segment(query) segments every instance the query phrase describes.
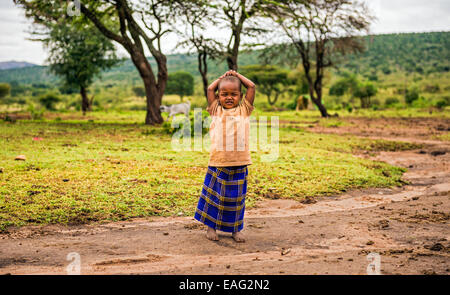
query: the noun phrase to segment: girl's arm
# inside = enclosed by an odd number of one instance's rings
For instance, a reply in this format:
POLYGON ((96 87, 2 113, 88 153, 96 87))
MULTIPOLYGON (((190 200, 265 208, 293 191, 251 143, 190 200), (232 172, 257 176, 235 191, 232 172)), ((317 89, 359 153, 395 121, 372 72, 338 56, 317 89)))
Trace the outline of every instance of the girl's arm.
POLYGON ((237 73, 236 71, 230 70, 224 75, 233 75, 239 78, 244 85, 247 89, 247 90, 245 98, 250 104, 251 105, 253 105, 254 100, 255 96, 255 91, 256 87, 254 83, 252 81, 241 74, 237 73))

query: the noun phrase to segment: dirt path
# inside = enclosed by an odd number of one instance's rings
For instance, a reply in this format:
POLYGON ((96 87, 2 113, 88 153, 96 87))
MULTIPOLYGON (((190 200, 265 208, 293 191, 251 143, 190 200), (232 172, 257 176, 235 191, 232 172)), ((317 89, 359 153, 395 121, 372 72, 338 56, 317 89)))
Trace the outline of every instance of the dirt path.
MULTIPOLYGON (((382 274, 450 274, 450 144, 417 135, 417 129, 411 121, 410 131, 393 136, 389 133, 380 133, 378 126, 364 136, 398 140, 402 138, 425 144, 422 150, 396 152, 379 152, 372 158, 410 169, 402 178, 412 183, 401 188, 356 190, 344 194, 304 203, 287 200, 268 200, 246 212, 246 226, 245 231, 248 241, 243 244, 236 244, 228 234, 221 234, 219 243, 204 239, 204 228, 191 217, 141 219, 99 225, 26 227, 0 235, 0 273, 23 274, 66 274, 67 253, 76 252, 81 256, 81 274, 366 274, 368 263, 367 256, 371 251, 380 254, 382 274), (439 150, 441 155, 432 155, 439 150)), ((330 128, 319 132, 344 133, 338 128, 330 128)), ((361 130, 354 128, 352 133, 358 134, 361 130)))

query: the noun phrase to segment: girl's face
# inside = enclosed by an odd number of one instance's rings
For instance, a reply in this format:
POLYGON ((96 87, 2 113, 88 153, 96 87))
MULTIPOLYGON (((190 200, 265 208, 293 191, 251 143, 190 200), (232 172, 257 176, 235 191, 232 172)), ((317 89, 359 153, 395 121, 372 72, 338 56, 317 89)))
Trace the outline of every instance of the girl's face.
POLYGON ((239 102, 243 95, 240 91, 238 83, 231 81, 224 81, 220 83, 220 87, 218 92, 218 96, 220 104, 226 109, 228 109, 236 107, 239 103, 239 102))

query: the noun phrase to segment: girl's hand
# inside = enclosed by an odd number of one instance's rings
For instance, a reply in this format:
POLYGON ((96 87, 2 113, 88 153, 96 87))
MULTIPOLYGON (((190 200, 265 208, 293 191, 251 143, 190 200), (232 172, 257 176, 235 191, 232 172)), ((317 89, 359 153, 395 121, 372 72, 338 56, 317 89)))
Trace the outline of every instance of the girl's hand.
POLYGON ((230 70, 226 72, 225 75, 228 76, 237 76, 237 72, 233 70, 230 70))

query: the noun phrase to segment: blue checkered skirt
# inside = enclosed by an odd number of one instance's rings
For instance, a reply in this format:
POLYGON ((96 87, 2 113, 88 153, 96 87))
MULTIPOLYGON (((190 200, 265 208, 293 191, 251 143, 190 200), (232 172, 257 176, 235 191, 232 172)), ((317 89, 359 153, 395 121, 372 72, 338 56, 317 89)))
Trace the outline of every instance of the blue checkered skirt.
POLYGON ((245 207, 245 197, 247 190, 247 184, 248 168, 245 164, 244 166, 222 167, 216 167, 208 166, 208 168, 194 217, 197 220, 214 229, 226 232, 237 232, 243 230, 243 222, 245 207))

